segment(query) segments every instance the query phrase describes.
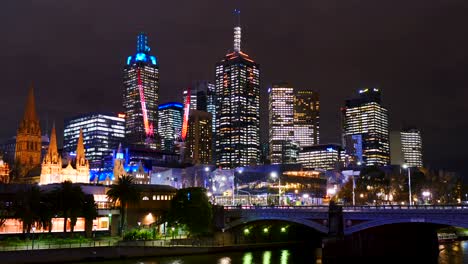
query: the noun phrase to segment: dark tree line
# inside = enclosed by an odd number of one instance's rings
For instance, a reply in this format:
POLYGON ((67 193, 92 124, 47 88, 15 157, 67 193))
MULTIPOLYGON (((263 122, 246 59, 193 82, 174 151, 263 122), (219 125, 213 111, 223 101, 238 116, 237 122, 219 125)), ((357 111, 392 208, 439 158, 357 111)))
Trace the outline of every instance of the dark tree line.
POLYGON ((69 181, 65 181, 58 187, 50 191, 45 192, 37 186, 33 185, 24 190, 18 192, 11 203, 7 205, 4 202, 0 210, 1 212, 0 223, 4 223, 7 218, 14 218, 20 220, 23 224, 22 228, 23 232, 29 234, 33 226, 52 232, 52 219, 58 217, 64 218, 64 228, 63 232, 67 234, 67 223, 70 218, 70 233, 73 233, 78 217, 83 217, 85 220, 85 228, 87 237, 91 234, 92 226, 92 222, 97 216, 97 209, 93 195, 84 193, 80 186, 74 185, 69 181))

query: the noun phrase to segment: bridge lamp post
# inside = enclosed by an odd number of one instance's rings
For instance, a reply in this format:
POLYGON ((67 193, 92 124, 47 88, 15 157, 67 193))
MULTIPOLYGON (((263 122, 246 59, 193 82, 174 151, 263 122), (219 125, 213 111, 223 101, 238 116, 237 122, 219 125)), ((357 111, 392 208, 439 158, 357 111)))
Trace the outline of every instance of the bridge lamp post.
POLYGON ((423 191, 422 194, 423 196, 426 200, 427 204, 429 204, 429 200, 431 193, 428 191, 423 191))
POLYGON ((281 205, 281 185, 280 178, 276 172, 271 172, 270 175, 270 177, 274 180, 278 179, 278 197, 279 195, 278 202, 279 200, 279 205, 281 205))
POLYGON ((408 180, 409 196, 409 205, 412 206, 413 204, 411 190, 411 166, 410 168, 407 164, 403 164, 402 166, 403 168, 408 170, 408 180))

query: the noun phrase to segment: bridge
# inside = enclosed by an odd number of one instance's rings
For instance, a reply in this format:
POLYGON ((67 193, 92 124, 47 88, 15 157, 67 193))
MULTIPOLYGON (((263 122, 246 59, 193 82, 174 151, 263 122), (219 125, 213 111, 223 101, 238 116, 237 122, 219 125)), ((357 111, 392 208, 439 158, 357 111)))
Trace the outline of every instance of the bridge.
POLYGON ((374 227, 393 224, 406 223, 427 223, 468 228, 468 205, 418 205, 414 206, 396 205, 380 205, 378 206, 338 206, 339 210, 338 219, 333 219, 338 216, 327 206, 224 206, 222 212, 222 228, 226 230, 257 221, 274 220, 296 223, 312 228, 323 234, 329 234, 335 230, 343 230, 344 235, 350 235, 357 232, 374 227))

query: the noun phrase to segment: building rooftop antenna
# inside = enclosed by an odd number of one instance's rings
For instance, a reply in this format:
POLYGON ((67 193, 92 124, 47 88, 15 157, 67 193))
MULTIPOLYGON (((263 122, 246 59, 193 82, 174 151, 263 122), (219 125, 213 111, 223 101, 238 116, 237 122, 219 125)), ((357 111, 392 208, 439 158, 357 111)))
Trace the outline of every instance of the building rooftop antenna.
POLYGON ((237 7, 234 11, 235 20, 234 33, 234 52, 240 52, 241 50, 241 32, 240 13, 240 9, 237 9, 237 7))

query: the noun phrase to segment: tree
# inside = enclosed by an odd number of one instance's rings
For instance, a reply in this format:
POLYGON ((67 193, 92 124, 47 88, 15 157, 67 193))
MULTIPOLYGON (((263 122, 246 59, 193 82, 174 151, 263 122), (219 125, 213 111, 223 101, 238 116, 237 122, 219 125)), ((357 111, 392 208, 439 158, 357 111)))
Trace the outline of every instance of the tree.
POLYGON ((108 198, 111 202, 120 204, 120 211, 121 219, 119 228, 119 232, 121 235, 126 227, 127 216, 126 218, 127 208, 129 204, 137 204, 140 200, 141 193, 138 187, 134 183, 134 178, 131 176, 123 176, 118 178, 117 184, 113 184, 110 189, 106 192, 108 198))
POLYGON ((94 199, 94 195, 89 194, 84 196, 84 202, 82 208, 82 214, 85 220, 85 233, 87 237, 90 237, 90 235, 92 231, 93 220, 98 216, 96 204, 94 199))
POLYGON ((14 217, 21 220, 23 224, 23 233, 29 234, 32 226, 36 223, 40 223, 40 211, 42 195, 43 195, 40 189, 36 186, 32 186, 26 190, 22 190, 17 193, 14 203, 15 212, 14 217))
POLYGON ((64 220, 64 227, 63 232, 66 233, 68 217, 70 219, 71 226, 70 224, 71 233, 73 233, 77 220, 78 216, 80 215, 83 204, 84 198, 84 194, 80 186, 74 184, 70 181, 64 181, 58 188, 54 190, 57 200, 57 209, 61 214, 64 220))
POLYGON ((179 189, 171 202, 171 207, 166 217, 169 225, 170 226, 184 225, 190 233, 192 235, 202 235, 208 233, 210 234, 213 215, 211 205, 209 202, 205 189, 198 187, 190 187, 192 188, 179 189))

